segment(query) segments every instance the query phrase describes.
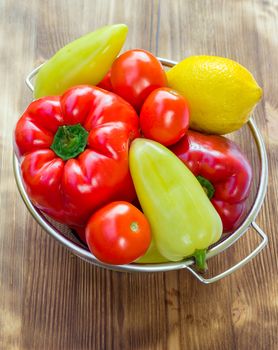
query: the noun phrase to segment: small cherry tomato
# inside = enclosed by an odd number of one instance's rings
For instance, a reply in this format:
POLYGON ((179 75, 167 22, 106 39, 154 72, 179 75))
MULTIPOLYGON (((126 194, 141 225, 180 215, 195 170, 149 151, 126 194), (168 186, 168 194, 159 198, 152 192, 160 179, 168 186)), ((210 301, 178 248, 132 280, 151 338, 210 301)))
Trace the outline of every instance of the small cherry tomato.
POLYGON ((144 101, 151 92, 156 89, 167 85, 167 80, 166 75, 160 62, 149 52, 144 50, 134 49, 126 52, 119 56, 114 62, 111 69, 111 81, 114 92, 122 97, 132 105, 139 112, 144 101))
POLYGON ((143 104, 140 114, 140 123, 141 129, 145 137, 152 139, 166 146, 172 145, 181 139, 187 131, 189 126, 189 109, 188 104, 184 97, 173 90, 168 88, 160 88, 151 93, 143 104))
POLYGON ((112 93, 113 89, 111 82, 111 68, 108 72, 97 86, 107 91, 111 91, 112 93))
POLYGON ((90 250, 98 259, 106 263, 119 265, 129 263, 135 260, 144 254, 147 250, 151 241, 151 233, 150 226, 146 218, 142 212, 130 203, 123 201, 117 201, 108 204, 94 213, 89 220, 86 227, 86 240, 90 250))

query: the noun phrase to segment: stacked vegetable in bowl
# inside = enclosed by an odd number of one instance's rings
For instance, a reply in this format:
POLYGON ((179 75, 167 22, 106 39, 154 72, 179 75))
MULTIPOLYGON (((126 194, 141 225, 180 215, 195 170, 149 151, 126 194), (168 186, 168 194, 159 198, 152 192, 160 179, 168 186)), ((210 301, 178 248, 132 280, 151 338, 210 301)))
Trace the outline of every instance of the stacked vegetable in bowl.
POLYGON ((207 248, 219 240, 223 232, 231 233, 242 223, 246 210, 246 200, 249 194, 252 177, 252 170, 248 161, 234 142, 221 135, 237 130, 246 123, 262 92, 251 74, 239 64, 226 58, 211 56, 195 56, 187 58, 166 72, 158 60, 149 52, 139 49, 129 50, 118 56, 127 34, 127 27, 121 24, 104 27, 77 40, 64 47, 42 66, 36 79, 34 95, 37 99, 30 104, 17 123, 15 130, 15 143, 16 153, 21 165, 22 178, 28 195, 35 206, 51 217, 75 230, 98 259, 109 264, 148 263, 159 263, 165 261, 179 261, 188 257, 194 257, 199 268, 204 269, 207 248))

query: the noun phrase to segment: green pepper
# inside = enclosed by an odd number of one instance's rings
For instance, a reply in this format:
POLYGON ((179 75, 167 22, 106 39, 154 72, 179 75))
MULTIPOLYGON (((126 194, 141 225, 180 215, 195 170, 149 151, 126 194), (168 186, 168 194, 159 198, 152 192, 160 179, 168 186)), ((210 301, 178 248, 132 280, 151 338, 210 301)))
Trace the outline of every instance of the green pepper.
POLYGON ((169 260, 162 256, 157 249, 153 240, 152 240, 150 245, 146 253, 134 262, 142 264, 149 263, 161 263, 169 261, 169 260))
POLYGON ((201 269, 205 269, 205 256, 207 248, 212 244, 218 241, 222 233, 222 223, 220 218, 197 179, 178 157, 177 157, 168 149, 164 146, 154 141, 137 138, 132 142, 129 155, 130 170, 140 204, 151 226, 155 246, 163 257, 171 261, 179 261, 187 257, 195 256, 197 266, 201 269))
POLYGON ((121 49, 127 36, 128 28, 125 24, 114 24, 116 25, 105 26, 74 41, 65 46, 61 49, 43 65, 39 72, 35 81, 34 94, 35 98, 52 95, 60 95, 69 88, 76 85, 83 84, 96 85, 101 81, 110 68, 121 49))

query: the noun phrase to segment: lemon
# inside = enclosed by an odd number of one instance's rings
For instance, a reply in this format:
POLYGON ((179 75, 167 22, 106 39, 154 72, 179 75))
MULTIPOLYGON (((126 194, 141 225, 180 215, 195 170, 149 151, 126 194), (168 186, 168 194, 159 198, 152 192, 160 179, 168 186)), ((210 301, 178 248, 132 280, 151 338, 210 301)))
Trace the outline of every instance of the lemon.
POLYGON ((204 132, 218 134, 225 134, 236 130, 243 126, 248 120, 256 104, 260 99, 262 95, 262 90, 250 72, 244 67, 235 61, 223 57, 211 56, 190 56, 176 65, 167 72, 168 85, 186 98, 189 104, 190 110, 190 128, 204 132))

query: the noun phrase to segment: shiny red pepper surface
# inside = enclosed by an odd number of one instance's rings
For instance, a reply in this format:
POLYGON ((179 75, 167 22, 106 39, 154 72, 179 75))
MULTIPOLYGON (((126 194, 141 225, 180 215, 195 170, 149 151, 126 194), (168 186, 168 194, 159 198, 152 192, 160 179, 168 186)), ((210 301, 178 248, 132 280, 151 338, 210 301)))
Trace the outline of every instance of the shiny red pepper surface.
POLYGON ((71 226, 83 226, 94 210, 107 203, 114 200, 125 200, 132 201, 135 197, 135 192, 128 168, 128 151, 130 142, 138 135, 138 117, 134 109, 125 101, 116 95, 96 87, 88 86, 79 86, 68 90, 62 96, 46 97, 32 102, 17 123, 15 131, 15 148, 21 163, 21 169, 24 182, 28 195, 36 206, 55 219, 71 226))
POLYGON ((229 232, 234 230, 239 226, 246 211, 246 200, 249 194, 252 177, 252 170, 248 161, 238 148, 235 143, 222 136, 206 135, 189 130, 187 135, 182 138, 178 143, 170 148, 189 168, 196 176, 200 176, 204 179, 209 181, 214 189, 214 192, 211 200, 215 208, 218 212, 222 220, 224 232, 229 232))

